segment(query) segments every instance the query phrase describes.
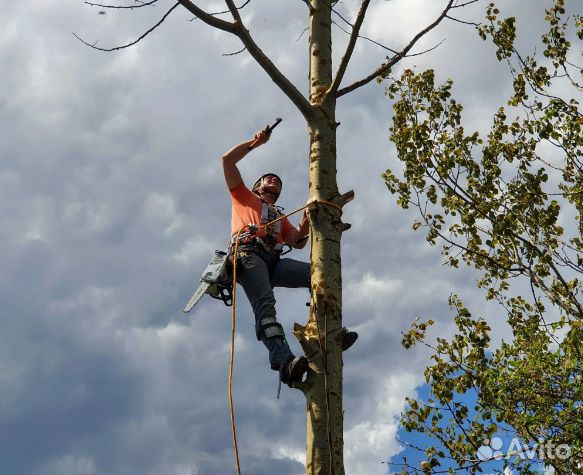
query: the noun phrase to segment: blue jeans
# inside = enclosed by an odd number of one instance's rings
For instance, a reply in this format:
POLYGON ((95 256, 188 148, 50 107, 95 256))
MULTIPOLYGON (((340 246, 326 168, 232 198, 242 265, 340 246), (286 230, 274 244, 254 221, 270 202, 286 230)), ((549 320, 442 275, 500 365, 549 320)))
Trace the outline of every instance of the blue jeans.
POLYGON ((310 288, 310 264, 308 263, 286 258, 281 259, 277 253, 268 252, 255 245, 241 245, 239 249, 239 258, 237 266, 238 282, 243 288, 251 304, 255 317, 255 327, 257 339, 263 342, 269 352, 269 362, 273 370, 279 370, 281 366, 294 357, 290 349, 281 325, 276 320, 275 300, 273 287, 300 288, 310 288))

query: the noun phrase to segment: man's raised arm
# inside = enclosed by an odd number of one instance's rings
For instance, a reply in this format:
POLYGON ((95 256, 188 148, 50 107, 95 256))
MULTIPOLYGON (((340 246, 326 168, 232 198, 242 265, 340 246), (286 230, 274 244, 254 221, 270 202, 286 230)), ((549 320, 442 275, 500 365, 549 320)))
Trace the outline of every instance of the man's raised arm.
POLYGON ((243 181, 237 165, 237 163, 247 155, 252 149, 265 143, 269 140, 269 126, 255 134, 253 139, 250 140, 237 145, 231 149, 222 156, 222 161, 224 174, 227 187, 231 190, 240 185, 243 181))

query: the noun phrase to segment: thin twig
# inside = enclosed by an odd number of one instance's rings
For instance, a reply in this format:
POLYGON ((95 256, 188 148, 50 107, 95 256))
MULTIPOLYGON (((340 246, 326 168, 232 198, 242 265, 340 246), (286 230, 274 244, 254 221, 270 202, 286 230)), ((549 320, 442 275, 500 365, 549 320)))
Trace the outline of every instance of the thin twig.
POLYGON ((404 58, 417 42, 422 37, 437 26, 445 17, 452 7, 454 0, 449 0, 446 6, 436 20, 418 33, 413 38, 405 48, 391 58, 383 65, 378 68, 368 76, 344 88, 337 91, 336 96, 338 98, 356 89, 365 85, 389 71, 397 62, 404 58))
POLYGON ((223 20, 219 18, 206 12, 196 5, 190 0, 178 0, 183 6, 195 16, 210 26, 236 35, 236 27, 233 23, 223 20))
POLYGON ((395 54, 398 52, 372 39, 365 36, 359 35, 359 38, 366 40, 390 52, 394 54, 395 54))
POLYGON ((127 44, 121 46, 110 48, 101 48, 96 46, 97 42, 93 44, 88 43, 73 32, 71 32, 76 38, 84 44, 94 49, 101 51, 110 52, 127 48, 136 44, 142 40, 164 22, 165 20, 170 14, 180 3, 176 3, 175 5, 170 8, 167 12, 161 19, 161 20, 143 34, 137 39, 127 44))
POLYGON ((470 4, 478 2, 480 0, 471 0, 464 3, 457 5, 452 6, 452 9, 461 8, 466 6, 470 4))
POLYGON ((436 49, 444 43, 445 39, 444 37, 439 43, 434 46, 430 48, 425 50, 418 53, 404 55, 408 58, 418 56, 425 54, 436 49))
POLYGON ((480 23, 472 22, 461 20, 457 18, 451 17, 453 16, 446 15, 446 19, 447 18, 453 21, 464 24, 473 26, 477 26, 476 27, 481 25, 480 23))
POLYGON ((362 0, 361 6, 357 15, 349 41, 336 74, 327 94, 331 94, 334 95, 338 89, 343 78, 353 53, 359 34, 360 29, 364 21, 365 16, 371 0, 362 0))
POLYGON ((230 33, 238 37, 246 48, 249 53, 282 91, 296 106, 305 118, 310 118, 313 114, 313 109, 309 102, 295 86, 277 67, 271 60, 259 47, 255 42, 251 34, 245 27, 242 21, 237 20, 238 13, 232 1, 226 0, 229 10, 235 18, 236 22, 229 22, 208 14, 196 5, 190 0, 178 0, 184 7, 208 25, 230 33))
MULTIPOLYGON (((214 16, 230 13, 229 9, 224 11, 211 13, 209 13, 209 15, 214 16)), ((246 0, 240 7, 236 7, 238 11, 242 9, 252 1, 250 0, 246 0)))
POLYGON ((157 3, 158 0, 151 0, 151 1, 138 4, 138 5, 127 6, 109 5, 105 5, 101 4, 93 3, 87 1, 83 2, 88 5, 93 6, 104 8, 115 9, 134 9, 152 5, 152 4, 157 3))
MULTIPOLYGON (((208 13, 209 16, 217 16, 225 14, 230 13, 229 9, 224 11, 208 13)), ((251 0, 247 0, 239 7, 237 7, 238 11, 242 9, 251 2, 251 0)), ((193 20, 201 19, 197 16, 196 16, 187 21, 191 22, 195 21, 193 20)))
POLYGON ((298 37, 296 41, 299 42, 300 38, 301 39, 305 32, 309 30, 309 27, 306 27, 302 32, 299 37, 298 37))
POLYGON ((222 56, 233 56, 241 53, 245 51, 246 49, 246 47, 244 47, 240 50, 232 53, 223 53, 222 56))
POLYGON ((348 25, 352 28, 355 26, 347 20, 337 11, 329 4, 326 4, 332 9, 330 10, 334 13, 342 20, 348 25))
MULTIPOLYGON (((399 53, 397 51, 378 42, 372 39, 365 36, 359 35, 358 38, 369 41, 370 42, 394 54, 395 54, 399 53)), ((336 22, 332 19, 332 23, 338 28, 345 33, 349 35, 351 34, 351 33, 342 27, 336 22)))

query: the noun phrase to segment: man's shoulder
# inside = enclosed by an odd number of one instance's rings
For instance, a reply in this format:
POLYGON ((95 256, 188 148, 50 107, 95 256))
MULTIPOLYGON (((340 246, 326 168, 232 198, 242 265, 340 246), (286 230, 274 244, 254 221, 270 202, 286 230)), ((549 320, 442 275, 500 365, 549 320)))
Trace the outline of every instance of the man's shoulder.
POLYGON ((246 194, 250 193, 253 194, 247 187, 243 181, 242 180, 239 184, 234 187, 229 189, 230 194, 242 194, 240 193, 246 194))

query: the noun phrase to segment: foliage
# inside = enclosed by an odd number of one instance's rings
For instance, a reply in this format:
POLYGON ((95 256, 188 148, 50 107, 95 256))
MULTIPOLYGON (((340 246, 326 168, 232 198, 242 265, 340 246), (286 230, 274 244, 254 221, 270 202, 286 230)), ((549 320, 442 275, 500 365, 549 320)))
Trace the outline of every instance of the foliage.
POLYGON ((579 65, 583 35, 582 16, 570 15, 565 0, 551 0, 545 12, 546 28, 537 49, 543 53, 523 55, 516 46, 516 18, 502 18, 495 4, 488 5, 485 22, 476 29, 483 40, 493 42, 497 59, 508 66, 512 79, 512 96, 495 112, 488 135, 466 131, 462 124, 463 106, 452 97, 453 80, 437 85, 433 69, 418 73, 408 69, 398 78, 390 78, 387 93, 394 102, 394 117, 390 132, 405 171, 401 180, 390 169, 383 175, 388 188, 403 208, 416 207, 419 217, 412 228, 426 231, 429 243, 441 245, 446 264, 456 268, 463 264, 479 271, 479 285, 487 300, 499 302, 511 331, 511 338, 491 349, 492 330, 483 318, 472 315, 455 294, 450 298, 458 333, 451 339, 438 338, 435 343, 427 343, 425 335, 428 324, 418 323, 402 338, 405 348, 420 342, 432 348, 432 361, 425 373, 433 397, 427 402, 410 399, 401 421, 407 431, 420 432, 432 438, 419 467, 404 460, 403 473, 478 473, 489 460, 478 456, 479 449, 498 432, 518 439, 523 447, 546 448, 529 453, 513 453, 497 464, 500 470, 507 466, 522 474, 539 473, 543 464, 562 474, 583 473, 583 345, 583 303, 581 299, 583 270, 583 113, 580 105, 583 71, 579 65), (556 457, 551 447, 562 444, 571 452, 569 457, 556 457))

